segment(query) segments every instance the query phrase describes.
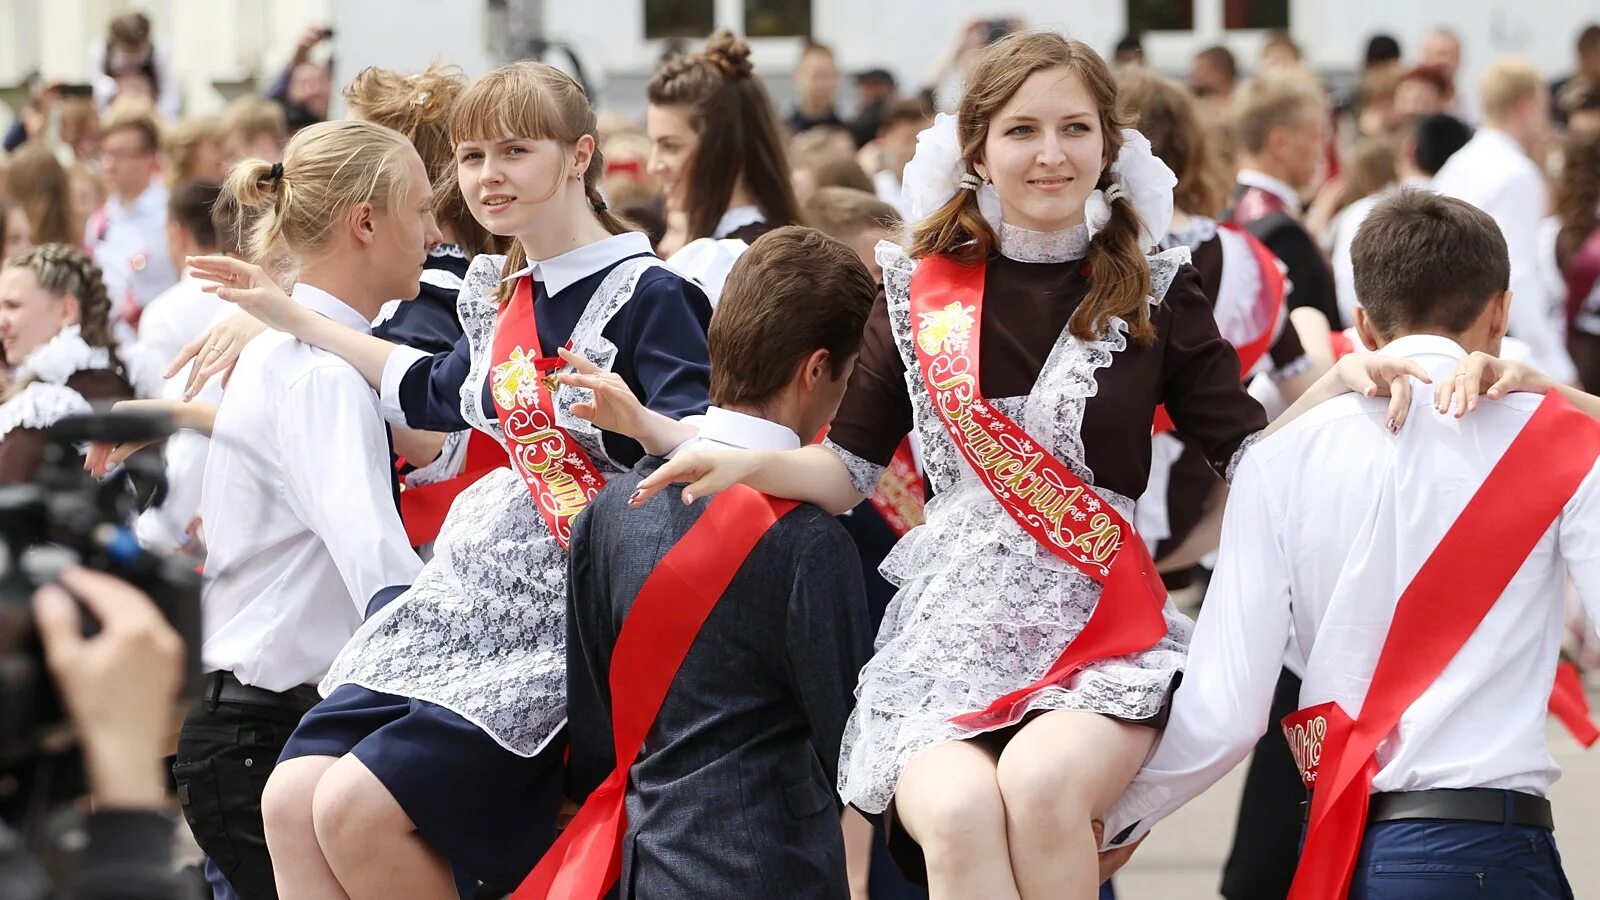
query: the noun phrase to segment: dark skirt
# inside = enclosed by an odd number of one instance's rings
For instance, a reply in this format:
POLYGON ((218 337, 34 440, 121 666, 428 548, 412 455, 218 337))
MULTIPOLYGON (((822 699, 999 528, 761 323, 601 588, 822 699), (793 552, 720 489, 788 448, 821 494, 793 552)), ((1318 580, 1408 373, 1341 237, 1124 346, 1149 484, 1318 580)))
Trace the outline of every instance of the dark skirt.
POLYGON ((347 684, 340 686, 302 718, 279 759, 352 754, 379 779, 412 821, 425 841, 456 867, 488 885, 509 891, 518 885, 556 838, 556 819, 563 792, 564 737, 557 738, 531 759, 514 754, 460 715, 434 704, 347 684))

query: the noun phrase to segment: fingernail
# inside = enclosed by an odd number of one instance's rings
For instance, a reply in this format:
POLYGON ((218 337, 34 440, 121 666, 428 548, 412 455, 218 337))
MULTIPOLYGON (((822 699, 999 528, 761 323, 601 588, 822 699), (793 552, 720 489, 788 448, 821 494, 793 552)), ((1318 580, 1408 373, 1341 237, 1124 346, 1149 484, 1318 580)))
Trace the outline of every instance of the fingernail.
POLYGON ((637 506, 643 491, 642 489, 636 489, 631 495, 629 499, 629 506, 637 506))
POLYGON ((1396 431, 1396 421, 1393 417, 1387 420, 1386 425, 1389 431, 1394 432, 1396 431))
POLYGON ((1363 395, 1370 398, 1374 395, 1375 389, 1371 387, 1364 388, 1363 395))
POLYGON ((686 505, 694 503, 694 497, 689 491, 685 490, 682 494, 683 501, 686 505))
POLYGON ((1499 391, 1496 389, 1490 389, 1486 394, 1491 398, 1499 398, 1499 391))

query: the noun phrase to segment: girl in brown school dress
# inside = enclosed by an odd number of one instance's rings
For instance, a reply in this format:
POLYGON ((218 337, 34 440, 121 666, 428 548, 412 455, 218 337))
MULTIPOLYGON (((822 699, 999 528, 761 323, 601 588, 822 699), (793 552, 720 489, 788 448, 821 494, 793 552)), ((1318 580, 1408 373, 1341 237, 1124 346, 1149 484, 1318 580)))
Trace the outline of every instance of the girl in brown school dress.
MULTIPOLYGON (((840 764, 842 798, 870 814, 892 806, 891 842, 903 867, 926 876, 934 897, 1093 898, 1098 880, 1092 819, 1117 799, 1151 747, 1183 660, 1191 625, 1166 599, 1128 519, 1149 474, 1151 424, 1159 403, 1223 475, 1267 425, 1264 411, 1241 388, 1238 357, 1219 332, 1185 247, 1146 256, 1167 229, 1174 177, 1124 121, 1109 68, 1086 44, 1047 32, 1027 32, 997 41, 975 69, 957 117, 943 117, 923 136, 905 183, 918 223, 911 252, 880 244, 886 291, 871 315, 848 392, 826 443, 788 452, 685 451, 644 481, 633 502, 644 503, 664 484, 686 481, 685 503, 738 482, 838 512, 853 506, 873 487, 905 433, 918 430, 934 494, 925 523, 903 538, 881 569, 899 587, 860 680, 840 764), (1053 509, 1016 487, 1018 469, 1061 487, 1053 509), (1137 648, 1064 662, 1118 644, 1137 648), (999 469, 992 464, 1002 445, 1016 451, 999 469), (946 389, 963 372, 970 396, 946 389), (1103 598, 1112 611, 1086 631, 1103 598), (988 424, 1000 418, 1015 424, 1008 434, 988 424)), ((1402 363, 1354 356, 1311 388, 1281 420, 1346 389, 1405 394, 1402 363)), ((662 447, 683 436, 671 422, 614 416, 619 426, 651 431, 644 445, 662 447)))

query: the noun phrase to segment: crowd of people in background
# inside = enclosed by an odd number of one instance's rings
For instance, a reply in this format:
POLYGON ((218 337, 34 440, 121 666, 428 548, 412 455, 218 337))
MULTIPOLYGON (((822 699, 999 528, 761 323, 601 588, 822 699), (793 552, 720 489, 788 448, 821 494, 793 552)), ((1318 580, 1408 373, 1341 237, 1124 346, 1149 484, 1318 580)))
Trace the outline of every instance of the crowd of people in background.
MULTIPOLYGON (((418 74, 369 69, 341 89, 347 116, 370 125, 324 126, 334 106, 331 67, 318 53, 330 32, 312 26, 264 90, 234 99, 220 117, 188 116, 155 22, 136 12, 117 17, 94 51, 90 85, 41 84, 5 132, 0 177, 0 484, 28 482, 43 459, 42 426, 93 401, 159 398, 209 401, 181 425, 210 435, 221 386, 207 383, 262 327, 240 324, 185 259, 201 256, 246 260, 282 276, 338 243, 316 216, 360 201, 307 199, 303 221, 274 224, 293 253, 254 238, 264 209, 282 217, 291 203, 251 192, 311 167, 336 136, 353 143, 396 132, 415 149, 421 174, 369 159, 375 186, 416 174, 431 186, 437 220, 415 299, 372 294, 370 316, 328 315, 387 342, 381 351, 299 337, 352 361, 368 382, 347 384, 352 443, 383 448, 387 418, 400 467, 365 484, 374 502, 482 471, 470 440, 431 433, 467 427, 455 405, 469 361, 446 358, 462 340, 484 342, 454 305, 474 259, 500 253, 534 266, 540 224, 510 237, 454 189, 485 135, 462 133, 458 101, 488 103, 457 69, 440 64, 418 74)), ((1218 45, 1198 51, 1182 74, 1152 71, 1136 34, 1104 49, 1120 108, 1177 177, 1172 224, 1158 245, 1189 250, 1222 333, 1236 348, 1254 342, 1263 323, 1228 324, 1229 299, 1259 278, 1251 253, 1263 246, 1287 282, 1287 315, 1243 373, 1270 416, 1289 407, 1337 360, 1362 345, 1354 247, 1359 227, 1383 200, 1414 189, 1464 200, 1491 216, 1507 240, 1512 284, 1506 352, 1565 383, 1600 392, 1600 23, 1577 34, 1571 72, 1551 84, 1526 59, 1495 59, 1468 93, 1460 82, 1462 42, 1448 30, 1369 39, 1354 91, 1332 92, 1288 34, 1273 34, 1253 63, 1218 45)), ((986 19, 966 24, 917 85, 876 67, 846 77, 832 48, 808 42, 792 64, 793 104, 777 107, 744 41, 720 32, 704 50, 667 55, 648 82, 648 115, 635 119, 599 111, 592 157, 602 168, 569 186, 574 219, 626 241, 624 221, 643 231, 638 250, 659 255, 674 274, 635 273, 628 289, 671 296, 685 334, 654 321, 647 339, 622 322, 564 322, 576 339, 608 337, 619 375, 663 412, 705 407, 647 361, 664 354, 699 372, 707 368, 706 322, 738 259, 758 237, 786 225, 809 225, 848 247, 875 285, 886 281, 881 250, 928 214, 906 188, 908 169, 936 115, 957 110, 988 46, 1026 26, 1015 19, 986 19)), ((1153 479, 1134 516, 1170 589, 1186 589, 1216 545, 1224 487, 1200 448, 1157 433, 1153 479)), ((257 789, 258 859, 209 873, 216 889, 272 890, 266 840, 299 841, 320 871, 276 871, 309 885, 358 868, 337 858, 371 850, 359 841, 336 847, 310 828, 311 797, 326 767, 268 797, 264 837, 257 789), (282 812, 294 787, 304 816, 282 812)), ((167 446, 172 505, 140 520, 139 538, 161 552, 247 554, 259 548, 202 520, 202 507, 255 501, 201 498, 207 441, 190 433, 167 446)), ((363 600, 388 585, 416 583, 471 608, 488 576, 470 566, 435 588, 407 547, 429 547, 441 528, 404 504, 384 535, 405 558, 350 589, 363 600)), ((1286 858, 1288 873, 1257 864, 1230 866, 1228 896, 1262 896, 1252 884, 1293 877, 1293 853, 1261 849, 1292 840, 1298 826, 1245 813, 1235 844, 1236 859, 1286 858)), ((404 640, 363 626, 334 697, 370 713, 374 697, 437 710, 398 674, 382 693, 352 691, 404 640)), ((876 567, 898 536, 866 514, 846 524, 859 547, 872 627, 895 592, 876 567)), ((414 851, 419 875, 447 886, 489 880, 511 887, 532 862, 513 853, 506 875, 487 862, 470 874, 398 843, 390 862, 414 851)), ((905 897, 916 888, 853 850, 850 875, 854 897, 905 897)), ((543 756, 550 734, 478 728, 482 766, 510 745, 543 756)), ((608 475, 625 472, 646 447, 586 435, 608 475)), ((342 260, 379 280, 405 260, 339 244, 342 260)), ((316 683, 332 661, 334 647, 309 649, 285 689, 316 683)), ((363 618, 347 608, 327 631, 344 647, 363 618)), ((291 454, 312 455, 324 436, 311 416, 291 454)), ((526 70, 509 75, 505 90, 556 91, 526 70)), ((1597 664, 1600 649, 1575 625, 1577 655, 1597 664)), ((583 285, 597 270, 545 276, 544 284, 583 285)), ((865 847, 871 826, 846 821, 846 840, 865 847)), ((226 750, 187 745, 190 765, 226 750)), ((357 482, 325 472, 330 496, 357 482)), ((476 110, 484 130, 504 125, 487 106, 476 110)), ((358 820, 361 836, 381 833, 385 819, 358 820)), ((319 702, 314 692, 297 697, 296 718, 319 702)), ((552 547, 547 567, 559 581, 564 559, 552 547)), ((508 495, 525 501, 522 484, 506 477, 508 495)), ((260 504, 276 490, 262 475, 260 504)))

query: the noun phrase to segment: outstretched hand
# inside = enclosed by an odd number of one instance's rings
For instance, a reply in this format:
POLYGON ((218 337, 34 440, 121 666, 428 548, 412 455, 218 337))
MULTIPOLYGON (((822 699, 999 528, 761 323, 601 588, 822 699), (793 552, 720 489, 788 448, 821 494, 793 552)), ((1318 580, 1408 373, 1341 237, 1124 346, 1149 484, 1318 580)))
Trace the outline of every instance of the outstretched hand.
POLYGON ((647 411, 619 374, 604 371, 580 354, 563 347, 557 353, 574 371, 557 375, 558 384, 587 389, 593 392, 593 400, 572 404, 571 411, 574 415, 587 420, 604 430, 637 440, 642 437, 644 415, 647 411))
POLYGON ((700 498, 712 496, 746 479, 757 470, 760 453, 747 450, 701 450, 685 452, 670 460, 641 481, 629 502, 631 506, 639 507, 664 488, 673 483, 686 483, 681 500, 687 505, 700 498))
POLYGON ((184 346, 170 364, 165 377, 174 378, 187 364, 190 368, 185 384, 184 399, 193 399, 213 378, 220 374, 222 378, 222 387, 226 386, 243 349, 254 337, 266 330, 266 326, 248 314, 239 313, 209 327, 206 331, 184 346))
POLYGON ((1403 426, 1409 414, 1411 401, 1410 377, 1414 377, 1426 384, 1432 383, 1427 371, 1415 361, 1376 353, 1360 353, 1346 355, 1335 364, 1332 372, 1344 389, 1370 397, 1390 397, 1387 425, 1391 433, 1397 433, 1403 426))

